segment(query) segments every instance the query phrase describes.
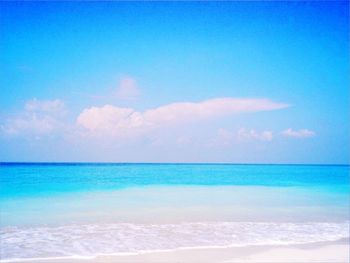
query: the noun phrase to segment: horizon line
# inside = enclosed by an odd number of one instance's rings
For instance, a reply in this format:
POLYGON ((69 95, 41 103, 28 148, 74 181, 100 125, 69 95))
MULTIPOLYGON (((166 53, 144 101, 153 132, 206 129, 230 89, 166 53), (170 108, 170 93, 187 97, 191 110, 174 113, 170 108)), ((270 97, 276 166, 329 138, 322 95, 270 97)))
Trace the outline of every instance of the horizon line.
POLYGON ((302 166, 350 166, 350 163, 245 163, 223 162, 98 162, 76 161, 62 161, 56 162, 46 161, 40 162, 42 161, 0 161, 0 165, 131 165, 135 164, 146 165, 153 165, 157 164, 162 165, 269 165, 302 166))

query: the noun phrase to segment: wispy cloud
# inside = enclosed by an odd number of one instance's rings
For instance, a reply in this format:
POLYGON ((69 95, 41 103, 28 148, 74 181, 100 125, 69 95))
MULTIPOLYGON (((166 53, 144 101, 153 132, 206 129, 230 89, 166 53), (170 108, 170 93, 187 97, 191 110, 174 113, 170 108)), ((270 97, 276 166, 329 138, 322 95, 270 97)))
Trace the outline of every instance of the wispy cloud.
POLYGON ((300 138, 306 138, 313 137, 317 134, 315 132, 307 129, 294 130, 290 128, 281 132, 282 135, 287 137, 300 138))
POLYGON ((271 141, 273 138, 273 132, 268 130, 263 131, 259 131, 254 129, 251 129, 241 128, 235 131, 228 130, 226 129, 222 128, 218 129, 216 134, 213 140, 211 141, 210 146, 219 147, 226 147, 231 146, 235 144, 244 142, 261 141, 271 141))
POLYGON ((271 141, 273 138, 273 132, 271 131, 264 131, 260 132, 253 129, 248 129, 242 128, 238 130, 237 135, 238 140, 256 140, 267 141, 271 141))
POLYGON ((77 123, 86 130, 95 134, 102 132, 117 136, 120 135, 132 134, 136 132, 143 132, 152 129, 165 126, 218 118, 223 116, 227 116, 237 114, 276 110, 285 108, 289 106, 288 104, 276 102, 266 99, 236 98, 216 98, 200 102, 180 102, 169 104, 141 112, 135 110, 131 108, 123 108, 110 105, 106 105, 102 107, 92 107, 83 110, 77 119, 77 123))
POLYGON ((133 99, 138 97, 141 93, 136 80, 134 78, 130 77, 122 77, 119 81, 119 85, 117 90, 116 93, 117 97, 121 99, 133 99))
POLYGON ((219 147, 233 146, 234 144, 246 142, 259 141, 263 141, 268 142, 273 140, 275 136, 283 136, 297 138, 307 138, 315 136, 316 134, 315 132, 307 129, 294 130, 290 128, 278 133, 270 130, 266 130, 260 131, 253 129, 241 128, 235 131, 219 128, 215 136, 211 141, 210 146, 219 147))
POLYGON ((75 95, 82 96, 91 99, 103 101, 114 99, 129 101, 138 98, 141 94, 141 90, 138 84, 136 78, 128 76, 122 76, 118 80, 114 80, 112 85, 107 88, 100 90, 98 94, 88 93, 90 92, 76 91, 71 92, 75 95))
POLYGON ((64 102, 58 99, 54 100, 39 100, 34 98, 26 103, 23 110, 18 114, 6 119, 4 123, 1 127, 2 132, 9 135, 29 135, 27 136, 36 135, 44 135, 51 134, 55 131, 62 128, 64 124, 61 119, 66 113, 66 108, 64 102))
POLYGON ((39 100, 35 98, 26 102, 25 107, 25 111, 30 112, 38 112, 56 115, 64 115, 66 112, 66 108, 64 102, 58 99, 52 100, 39 100))

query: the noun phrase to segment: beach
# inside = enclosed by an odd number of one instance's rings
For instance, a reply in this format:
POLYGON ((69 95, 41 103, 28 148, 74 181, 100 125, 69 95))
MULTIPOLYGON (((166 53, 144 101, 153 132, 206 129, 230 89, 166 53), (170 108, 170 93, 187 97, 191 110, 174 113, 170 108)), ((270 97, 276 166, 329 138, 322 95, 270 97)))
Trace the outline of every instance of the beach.
POLYGON ((304 262, 317 263, 321 262, 336 263, 345 263, 349 262, 349 239, 344 239, 334 242, 322 242, 305 245, 281 246, 250 246, 242 248, 233 247, 229 248, 213 248, 191 249, 180 249, 172 251, 164 251, 144 253, 133 255, 120 255, 98 256, 94 258, 87 258, 81 259, 77 258, 41 260, 29 260, 24 262, 32 263, 36 262, 45 263, 90 263, 94 262, 98 263, 111 262, 129 263, 145 262, 149 263, 154 262, 193 262, 208 263, 212 262, 229 263, 237 263, 239 262, 254 263, 258 262, 263 263, 269 262, 288 263, 292 262, 299 263, 304 262))
POLYGON ((268 263, 349 263, 350 223, 350 136, 349 19, 350 1, 241 1, 49 1, 6 1, 0 1, 0 88, 0 263, 268 263))
POLYGON ((349 215, 347 166, 325 166, 209 165, 147 165, 143 164, 121 165, 34 165, 11 165, 1 166, 3 191, 0 200, 2 208, 0 212, 1 262, 348 262, 349 215))

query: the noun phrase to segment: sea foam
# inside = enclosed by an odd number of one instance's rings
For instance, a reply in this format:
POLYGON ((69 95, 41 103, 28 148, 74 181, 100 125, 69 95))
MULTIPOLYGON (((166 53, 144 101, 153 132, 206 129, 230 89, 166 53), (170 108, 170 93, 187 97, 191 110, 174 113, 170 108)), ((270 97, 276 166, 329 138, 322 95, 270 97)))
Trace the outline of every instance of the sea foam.
POLYGON ((252 245, 277 245, 300 244, 327 241, 334 241, 349 237, 349 222, 335 223, 283 223, 261 222, 196 222, 192 223, 164 224, 133 224, 129 223, 70 225, 51 227, 8 227, 1 229, 1 247, 0 254, 1 262, 8 262, 16 260, 66 258, 92 258, 100 255, 133 254, 188 248, 219 247, 240 247, 252 245))

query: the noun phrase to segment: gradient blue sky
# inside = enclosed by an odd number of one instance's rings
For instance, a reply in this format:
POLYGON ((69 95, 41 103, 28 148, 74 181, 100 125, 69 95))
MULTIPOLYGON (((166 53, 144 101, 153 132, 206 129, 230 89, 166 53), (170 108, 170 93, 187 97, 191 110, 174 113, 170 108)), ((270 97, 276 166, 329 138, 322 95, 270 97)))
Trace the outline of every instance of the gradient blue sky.
POLYGON ((164 162, 227 162, 250 163, 349 163, 349 2, 276 2, 77 2, 1 2, 0 45, 0 126, 0 161, 93 161, 164 162), (244 108, 237 110, 234 106, 244 101, 244 108))

